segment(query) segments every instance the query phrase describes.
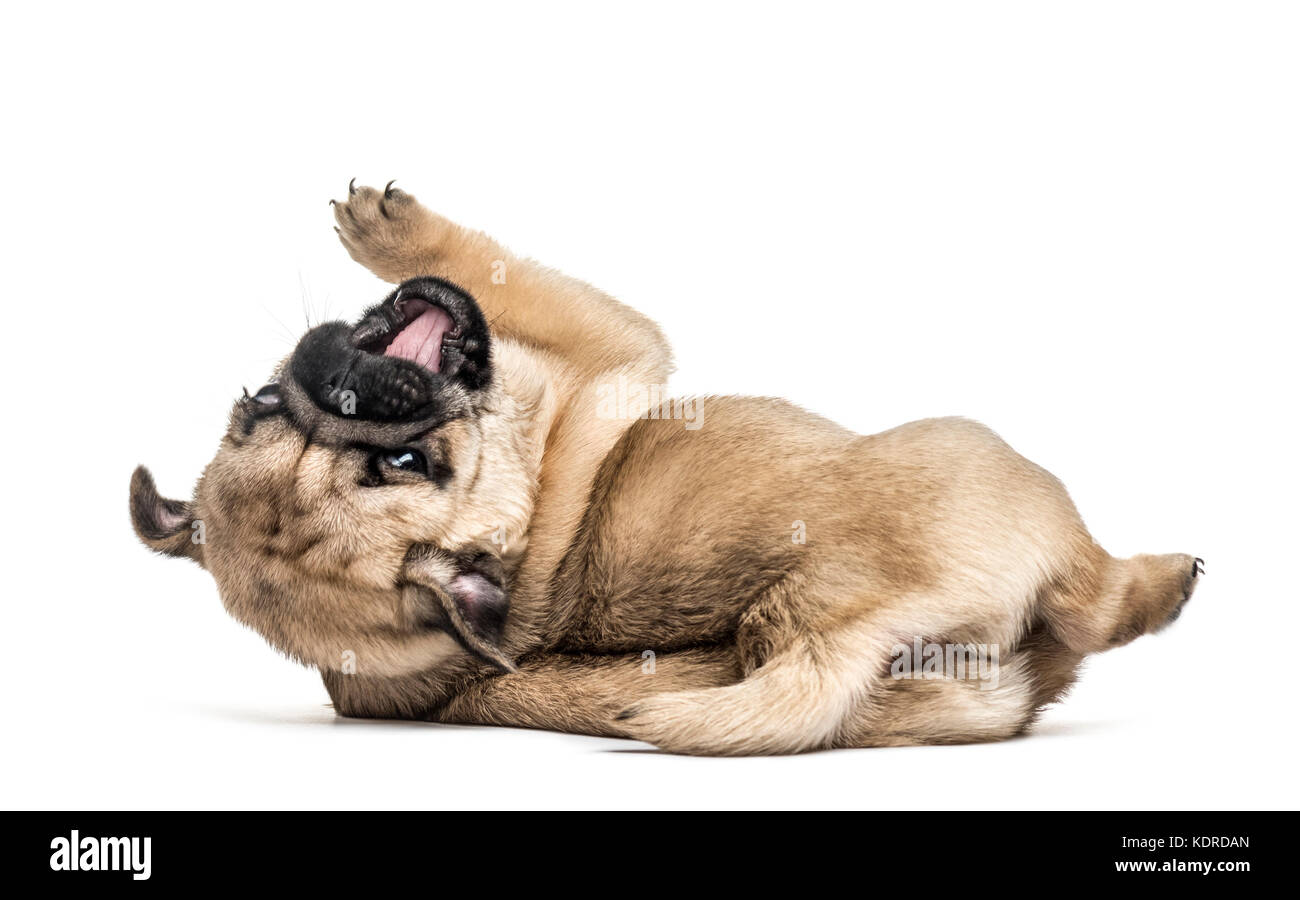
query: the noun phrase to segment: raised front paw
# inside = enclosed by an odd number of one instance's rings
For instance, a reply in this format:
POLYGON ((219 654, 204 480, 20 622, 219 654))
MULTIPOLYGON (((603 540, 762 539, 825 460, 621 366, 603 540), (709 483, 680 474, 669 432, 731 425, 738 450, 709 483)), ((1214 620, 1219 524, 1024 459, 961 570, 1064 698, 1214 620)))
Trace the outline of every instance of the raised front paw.
POLYGON ((343 201, 331 200, 340 240, 352 258, 386 281, 397 283, 415 276, 432 273, 433 256, 436 249, 440 220, 409 194, 394 187, 392 181, 382 190, 366 186, 356 186, 354 178, 348 187, 348 197, 343 201))

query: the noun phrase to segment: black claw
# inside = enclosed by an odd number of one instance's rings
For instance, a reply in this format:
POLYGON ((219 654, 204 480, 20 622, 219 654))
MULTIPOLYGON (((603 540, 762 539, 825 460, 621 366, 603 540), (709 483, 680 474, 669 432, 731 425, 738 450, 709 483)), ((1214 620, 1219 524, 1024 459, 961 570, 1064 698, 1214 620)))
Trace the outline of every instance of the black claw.
POLYGON ((1198 557, 1194 559, 1193 570, 1193 577, 1196 577, 1202 574, 1206 571, 1205 566, 1205 561, 1198 557))
POLYGON ((355 195, 356 191, 355 184, 355 177, 350 180, 349 185, 349 195, 355 195))
POLYGON ((392 193, 391 189, 393 184, 395 183, 395 179, 387 183, 384 189, 384 198, 387 199, 391 198, 392 193))
POLYGON ((336 201, 333 199, 329 199, 329 204, 331 207, 336 205, 336 201))

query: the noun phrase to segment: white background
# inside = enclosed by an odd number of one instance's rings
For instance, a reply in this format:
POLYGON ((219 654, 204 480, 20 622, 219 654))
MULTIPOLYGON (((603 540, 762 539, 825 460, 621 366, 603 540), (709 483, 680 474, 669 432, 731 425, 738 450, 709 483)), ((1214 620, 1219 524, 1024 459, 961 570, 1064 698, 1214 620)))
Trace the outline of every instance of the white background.
POLYGON ((10 807, 1000 807, 1295 807, 1296 708, 1295 346, 1300 226, 1299 24, 1294 6, 1261 2, 804 4, 577 6, 226 4, 217 7, 9 4, 3 14, 3 296, 8 327, 4 364, 3 805, 10 807), (1209 574, 1177 627, 1091 661, 1077 691, 1028 738, 987 746, 834 752, 779 759, 701 760, 634 751, 645 745, 519 730, 336 720, 316 675, 281 659, 225 615, 209 577, 188 562, 153 558, 131 535, 126 500, 131 467, 148 462, 165 493, 185 497, 211 454, 240 385, 255 389, 311 318, 353 316, 385 291, 336 245, 328 204, 353 176, 376 185, 393 178, 433 208, 610 291, 661 321, 678 351, 680 391, 780 394, 865 433, 939 413, 978 417, 1066 482, 1096 537, 1113 553, 1188 551, 1206 558, 1209 574))

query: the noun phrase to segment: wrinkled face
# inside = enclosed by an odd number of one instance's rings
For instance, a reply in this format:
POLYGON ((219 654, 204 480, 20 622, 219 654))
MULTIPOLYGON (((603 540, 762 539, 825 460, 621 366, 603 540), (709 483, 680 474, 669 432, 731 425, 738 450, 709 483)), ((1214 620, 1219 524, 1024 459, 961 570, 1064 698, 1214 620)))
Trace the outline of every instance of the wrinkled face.
POLYGON ((527 524, 535 472, 526 443, 526 426, 494 379, 487 325, 472 298, 445 282, 427 278, 407 282, 353 326, 331 322, 310 330, 281 367, 278 379, 236 402, 218 453, 206 469, 190 504, 160 498, 146 470, 138 469, 132 484, 132 516, 139 536, 154 549, 195 558, 215 577, 227 610, 289 656, 325 670, 385 677, 424 671, 467 650, 504 668, 511 665, 498 649, 507 603, 498 546, 517 543, 527 524))

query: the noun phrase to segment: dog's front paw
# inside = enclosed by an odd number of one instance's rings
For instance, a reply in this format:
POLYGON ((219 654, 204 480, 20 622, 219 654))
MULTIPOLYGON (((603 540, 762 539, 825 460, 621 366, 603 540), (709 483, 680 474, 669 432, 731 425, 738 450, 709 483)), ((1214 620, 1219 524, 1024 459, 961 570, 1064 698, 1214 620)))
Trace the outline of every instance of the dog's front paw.
POLYGON ((344 200, 331 200, 340 240, 352 258, 386 281, 397 283, 417 275, 426 274, 437 245, 440 220, 411 195, 394 187, 392 181, 382 190, 366 186, 355 186, 355 179, 348 185, 348 197, 344 200))

